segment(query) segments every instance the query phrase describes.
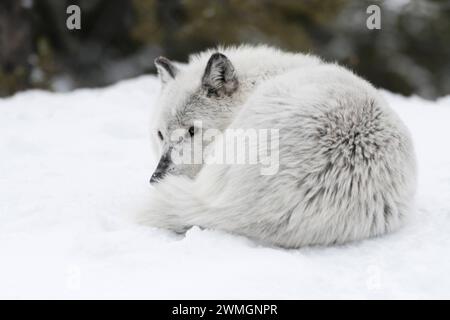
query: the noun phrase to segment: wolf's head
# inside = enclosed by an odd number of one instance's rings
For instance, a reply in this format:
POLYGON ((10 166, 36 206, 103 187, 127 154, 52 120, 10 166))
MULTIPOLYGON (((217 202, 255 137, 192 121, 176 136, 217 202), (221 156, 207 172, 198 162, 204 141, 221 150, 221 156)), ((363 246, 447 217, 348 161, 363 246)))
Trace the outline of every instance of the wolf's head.
POLYGON ((202 165, 196 154, 191 154, 190 158, 196 160, 189 163, 174 160, 174 155, 186 156, 186 153, 202 153, 203 149, 207 147, 208 142, 203 140, 201 136, 206 129, 224 130, 229 124, 236 106, 242 102, 239 98, 240 84, 237 73, 231 61, 224 55, 220 53, 213 53, 210 57, 204 60, 200 59, 183 67, 179 67, 166 58, 160 57, 154 61, 162 84, 162 88, 158 103, 158 114, 154 120, 152 137, 160 147, 161 157, 156 169, 151 178, 150 183, 160 181, 166 174, 183 175, 194 178, 200 170, 202 165))

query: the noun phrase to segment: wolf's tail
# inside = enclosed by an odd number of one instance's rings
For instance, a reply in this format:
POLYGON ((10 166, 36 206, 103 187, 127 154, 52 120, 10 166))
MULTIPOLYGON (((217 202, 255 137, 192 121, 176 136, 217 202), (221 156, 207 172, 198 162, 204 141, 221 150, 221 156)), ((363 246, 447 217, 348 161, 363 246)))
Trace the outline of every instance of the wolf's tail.
POLYGON ((217 194, 212 188, 219 188, 221 183, 209 186, 204 180, 202 186, 197 182, 184 177, 168 176, 161 182, 156 185, 150 196, 149 209, 139 215, 138 222, 150 226, 168 229, 178 232, 183 232, 195 225, 205 228, 216 228, 225 229, 225 231, 234 231, 233 220, 229 215, 238 209, 224 203, 217 198, 217 194))

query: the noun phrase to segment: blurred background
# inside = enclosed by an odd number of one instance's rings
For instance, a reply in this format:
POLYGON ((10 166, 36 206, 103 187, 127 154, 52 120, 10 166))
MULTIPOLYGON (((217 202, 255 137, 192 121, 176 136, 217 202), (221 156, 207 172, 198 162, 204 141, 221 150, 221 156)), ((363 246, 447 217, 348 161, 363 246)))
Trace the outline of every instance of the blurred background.
POLYGON ((385 1, 343 0, 116 0, 0 0, 0 96, 8 96, 22 90, 37 88, 58 91, 67 91, 82 87, 102 87, 124 79, 155 72, 152 60, 161 54, 174 60, 186 61, 189 54, 218 44, 265 43, 288 50, 315 53, 329 61, 336 61, 347 66, 379 87, 406 95, 414 94, 431 99, 450 93, 450 0, 389 0, 385 1), (381 7, 381 30, 370 30, 366 27, 367 7, 375 3, 381 7), (70 30, 66 27, 67 7, 76 3, 81 9, 81 30, 70 30))

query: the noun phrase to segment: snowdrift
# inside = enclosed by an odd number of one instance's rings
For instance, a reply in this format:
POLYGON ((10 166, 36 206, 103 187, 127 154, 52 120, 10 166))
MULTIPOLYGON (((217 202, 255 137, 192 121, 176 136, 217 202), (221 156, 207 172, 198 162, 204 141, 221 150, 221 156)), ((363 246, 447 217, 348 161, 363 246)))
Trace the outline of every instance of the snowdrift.
POLYGON ((158 159, 150 153, 148 122, 159 86, 158 80, 151 76, 145 76, 102 89, 77 90, 69 93, 51 93, 40 91, 28 91, 0 101, 0 298, 166 298, 179 299, 244 298, 255 299, 348 298, 450 298, 450 96, 431 102, 415 97, 407 98, 384 92, 387 99, 408 125, 415 141, 419 165, 419 185, 416 207, 408 224, 398 232, 379 238, 337 247, 318 247, 290 250, 264 247, 249 240, 220 232, 193 228, 184 236, 134 224, 130 215, 151 205, 146 200, 150 187, 148 181, 158 159))

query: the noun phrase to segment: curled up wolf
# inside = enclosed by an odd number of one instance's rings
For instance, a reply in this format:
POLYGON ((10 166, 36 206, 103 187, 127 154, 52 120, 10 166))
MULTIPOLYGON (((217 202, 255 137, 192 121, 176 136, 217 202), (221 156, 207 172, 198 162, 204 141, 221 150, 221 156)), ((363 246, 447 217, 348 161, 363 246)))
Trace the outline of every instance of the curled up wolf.
POLYGON ((284 52, 277 49, 263 46, 243 46, 211 50, 192 56, 188 64, 180 66, 163 57, 155 60, 162 86, 152 127, 152 138, 155 148, 162 155, 151 180, 152 187, 150 208, 138 218, 141 223, 182 233, 193 226, 224 231, 245 236, 266 244, 290 248, 312 245, 338 244, 380 235, 398 229, 409 215, 416 187, 416 168, 413 144, 408 130, 379 93, 372 85, 341 66, 324 62, 315 56, 284 52), (231 161, 207 161, 221 149, 240 138, 245 151, 244 159, 250 158, 251 149, 255 150, 256 160, 239 163, 231 161), (194 154, 196 150, 201 152, 193 157, 197 161, 180 161, 180 154, 194 154), (228 132, 234 132, 234 139, 225 138, 228 132))

